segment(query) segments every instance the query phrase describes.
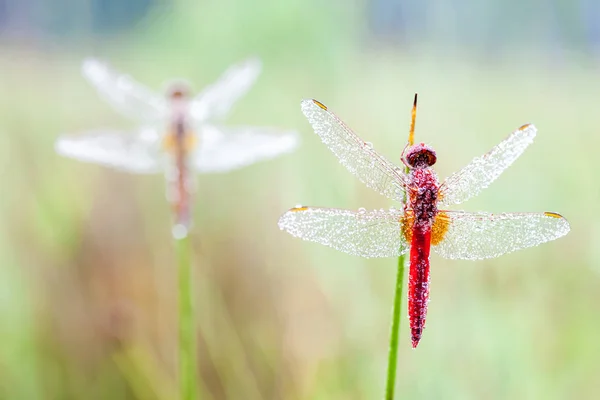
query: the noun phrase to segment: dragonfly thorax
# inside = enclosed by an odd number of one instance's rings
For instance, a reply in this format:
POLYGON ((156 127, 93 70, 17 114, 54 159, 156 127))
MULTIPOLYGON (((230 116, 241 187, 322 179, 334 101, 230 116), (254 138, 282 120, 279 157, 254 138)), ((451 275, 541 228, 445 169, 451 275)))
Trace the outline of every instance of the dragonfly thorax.
POLYGON ((432 148, 428 146, 423 143, 415 145, 408 148, 406 152, 405 159, 409 167, 414 168, 426 168, 431 166, 435 164, 437 158, 435 152, 432 148))

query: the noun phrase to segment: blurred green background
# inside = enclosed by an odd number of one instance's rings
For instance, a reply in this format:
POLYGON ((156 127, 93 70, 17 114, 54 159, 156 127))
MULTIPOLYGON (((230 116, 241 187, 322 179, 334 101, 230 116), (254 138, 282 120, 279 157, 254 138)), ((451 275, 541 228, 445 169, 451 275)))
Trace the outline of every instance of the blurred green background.
POLYGON ((492 260, 475 262, 432 259, 431 300, 426 330, 418 350, 412 350, 404 303, 400 341, 397 399, 595 399, 600 397, 600 250, 598 156, 600 141, 600 6, 594 1, 365 0, 324 2, 317 0, 256 1, 136 0, 0 0, 0 216, 0 399, 175 399, 177 391, 177 275, 163 176, 134 176, 62 158, 53 153, 53 144, 58 135, 102 127, 133 128, 104 102, 80 75, 80 61, 89 55, 101 58, 157 90, 171 77, 186 77, 199 89, 214 80, 227 66, 254 54, 263 58, 264 70, 255 87, 237 105, 228 122, 298 129, 303 140, 298 152, 224 175, 198 176, 194 232, 200 379, 203 399, 375 399, 383 396, 396 259, 362 260, 279 232, 276 222, 280 214, 297 203, 346 208, 386 208, 393 205, 347 173, 313 132, 298 108, 303 97, 320 99, 387 157, 397 161, 406 141, 412 94, 420 93, 416 136, 436 148, 441 179, 492 147, 520 125, 531 121, 540 129, 534 145, 486 191, 463 206, 467 211, 557 211, 569 219, 573 231, 561 240, 492 260))

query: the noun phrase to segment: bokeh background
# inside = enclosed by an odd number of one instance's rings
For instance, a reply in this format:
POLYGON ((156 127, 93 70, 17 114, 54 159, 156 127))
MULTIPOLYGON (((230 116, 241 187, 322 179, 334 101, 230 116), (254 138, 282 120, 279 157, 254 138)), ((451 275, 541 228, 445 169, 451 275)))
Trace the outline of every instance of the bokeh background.
POLYGON ((186 77, 200 90, 233 63, 255 54, 263 58, 264 70, 256 85, 234 110, 229 122, 298 129, 303 145, 293 154, 224 175, 199 175, 193 237, 197 301, 199 379, 203 399, 370 399, 383 397, 396 259, 364 260, 293 238, 277 229, 277 216, 296 203, 347 208, 386 208, 393 205, 350 175, 318 140, 299 110, 299 100, 310 96, 321 100, 390 159, 397 160, 405 144, 413 93, 420 95, 416 137, 438 149, 438 173, 443 178, 499 142, 516 127, 533 121, 540 131, 533 146, 486 191, 463 206, 467 210, 560 212, 571 221, 572 233, 558 241, 484 262, 448 261, 433 255, 431 297, 426 331, 418 350, 412 350, 404 303, 400 340, 397 397, 411 399, 595 399, 600 397, 600 246, 598 164, 600 133, 600 6, 597 1, 365 0, 361 1, 269 0, 0 0, 0 399, 175 399, 177 391, 177 270, 162 176, 134 176, 58 157, 52 147, 58 135, 102 127, 128 129, 134 126, 113 111, 80 76, 81 59, 96 55, 158 91, 169 77, 186 77))

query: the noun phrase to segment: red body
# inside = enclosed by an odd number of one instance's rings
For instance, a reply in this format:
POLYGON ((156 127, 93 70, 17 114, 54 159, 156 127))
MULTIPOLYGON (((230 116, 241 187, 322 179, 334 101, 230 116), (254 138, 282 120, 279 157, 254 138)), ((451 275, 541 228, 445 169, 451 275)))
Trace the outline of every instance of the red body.
POLYGON ((190 195, 188 186, 189 174, 187 162, 188 156, 187 136, 188 134, 183 118, 175 122, 175 152, 176 178, 175 182, 177 195, 177 202, 174 203, 176 218, 175 224, 189 228, 189 221, 191 221, 190 202, 190 195))
POLYGON ((429 298, 430 264, 429 259, 431 236, 431 230, 424 230, 420 232, 413 231, 410 255, 409 290, 408 293, 408 304, 411 332, 411 336, 413 348, 417 346, 420 340, 425 323, 429 298))
POLYGON ((175 216, 173 231, 174 237, 181 238, 186 236, 191 224, 191 194, 194 188, 193 175, 191 169, 190 153, 194 150, 195 142, 195 137, 190 128, 187 116, 188 112, 187 92, 180 87, 176 86, 171 91, 170 97, 172 106, 172 113, 170 125, 164 143, 166 150, 170 157, 166 174, 167 184, 167 197, 172 205, 175 216))
POLYGON ((406 211, 407 215, 412 215, 412 226, 410 230, 410 264, 408 298, 408 307, 411 330, 412 346, 416 347, 420 340, 425 323, 429 298, 430 268, 429 256, 432 237, 432 226, 438 212, 437 208, 438 182, 435 172, 427 166, 419 166, 411 168, 409 175, 410 179, 409 185, 412 189, 406 211))

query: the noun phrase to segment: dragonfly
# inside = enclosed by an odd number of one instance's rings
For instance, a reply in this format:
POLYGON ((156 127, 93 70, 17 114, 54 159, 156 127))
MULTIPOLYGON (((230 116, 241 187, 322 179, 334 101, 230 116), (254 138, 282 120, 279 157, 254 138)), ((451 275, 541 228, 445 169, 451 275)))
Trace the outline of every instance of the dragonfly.
POLYGON ((63 135, 56 141, 55 148, 59 154, 82 161, 94 163, 137 174, 164 173, 167 183, 167 198, 173 207, 174 219, 172 233, 177 238, 186 237, 191 225, 191 197, 195 187, 194 173, 219 173, 233 170, 292 151, 299 144, 296 132, 263 127, 237 126, 231 127, 223 125, 222 121, 236 101, 248 91, 260 73, 262 63, 255 57, 228 68, 218 80, 194 96, 190 85, 183 81, 175 81, 167 85, 164 95, 155 92, 126 75, 116 71, 103 61, 89 58, 82 63, 82 74, 97 90, 102 98, 120 113, 139 125, 134 131, 126 132, 109 129, 94 130, 78 135, 63 135))
POLYGON ((566 235, 571 227, 563 216, 554 212, 495 213, 481 212, 453 211, 444 208, 465 201, 476 195, 499 177, 503 171, 515 161, 533 141, 537 131, 533 124, 524 124, 484 155, 474 158, 469 164, 440 183, 432 167, 437 159, 435 149, 423 143, 414 143, 417 98, 415 94, 408 142, 400 158, 404 167, 396 165, 377 152, 371 143, 363 141, 340 119, 318 100, 303 100, 300 107, 316 133, 346 168, 367 186, 384 196, 401 203, 403 207, 368 211, 362 207, 358 211, 342 209, 299 206, 292 208, 280 217, 278 224, 281 229, 296 237, 325 245, 349 254, 368 258, 381 257, 396 257, 409 252, 408 312, 410 323, 412 347, 417 347, 425 327, 430 285, 430 249, 447 259, 475 260, 492 258, 521 249, 538 245, 566 235))

